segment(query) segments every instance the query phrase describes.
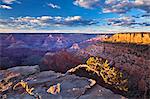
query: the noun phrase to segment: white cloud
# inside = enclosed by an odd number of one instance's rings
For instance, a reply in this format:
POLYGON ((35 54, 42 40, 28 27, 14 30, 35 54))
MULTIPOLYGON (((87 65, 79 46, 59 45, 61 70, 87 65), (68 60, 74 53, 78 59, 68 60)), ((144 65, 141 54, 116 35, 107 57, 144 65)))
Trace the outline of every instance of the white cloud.
POLYGON ((150 12, 150 0, 135 0, 134 4, 136 8, 138 8, 144 10, 148 12, 150 12))
POLYGON ((94 20, 89 20, 81 18, 81 16, 70 16, 66 17, 54 16, 56 17, 49 16, 33 17, 25 16, 27 17, 19 17, 15 18, 11 17, 10 19, 0 19, 0 28, 6 27, 10 28, 23 29, 28 29, 35 28, 33 29, 49 28, 57 28, 67 26, 67 27, 80 26, 86 26, 90 25, 97 24, 94 20))
MULTIPOLYGON (((104 26, 100 26, 90 25, 90 22, 92 22, 92 20, 86 20, 81 17, 82 16, 62 17, 58 16, 54 17, 50 16, 32 17, 26 16, 28 17, 22 17, 6 19, 0 19, 0 33, 91 33, 89 34, 96 33, 116 33, 121 31, 122 32, 145 32, 150 32, 150 26, 145 26, 141 25, 141 26, 136 28, 128 27, 122 27, 126 24, 127 25, 129 25, 136 22, 134 20, 132 17, 121 16, 119 19, 114 18, 107 20, 109 21, 111 25, 104 26), (47 27, 49 28, 44 28, 47 27), (61 27, 58 27, 59 26, 61 27)), ((140 19, 143 20, 145 19, 140 19)), ((143 22, 142 20, 141 23, 143 22)))
POLYGON ((150 6, 150 0, 135 0, 135 4, 138 5, 145 5, 150 6))
POLYGON ((82 7, 88 9, 101 8, 103 13, 125 13, 131 10, 132 9, 140 9, 145 11, 149 13, 150 11, 150 0, 75 0, 73 3, 74 5, 82 7))
POLYGON ((44 21, 45 20, 49 20, 54 18, 50 16, 40 16, 42 17, 37 17, 37 19, 44 21))
POLYGON ((57 5, 50 3, 46 5, 50 6, 49 7, 56 9, 61 9, 61 7, 57 5))
POLYGON ((74 17, 68 17, 64 19, 67 21, 77 21, 81 20, 81 16, 72 16, 74 17))
POLYGON ((105 3, 106 4, 112 4, 116 3, 116 0, 106 0, 105 3))
POLYGON ((122 13, 126 11, 122 9, 112 8, 104 8, 102 9, 103 13, 122 13))
POLYGON ((131 2, 128 0, 106 0, 105 3, 105 5, 103 9, 102 8, 103 13, 124 13, 128 11, 132 8, 133 5, 132 2, 131 2))
POLYGON ((107 20, 107 24, 111 26, 119 26, 128 27, 137 28, 138 27, 142 29, 144 27, 150 27, 150 19, 148 18, 146 17, 148 16, 144 16, 139 18, 132 16, 121 16, 118 18, 108 18, 107 20))
POLYGON ((135 20, 131 17, 127 16, 123 16, 119 18, 110 18, 107 20, 109 25, 116 26, 129 26, 133 24, 134 22, 135 24, 135 20))
POLYGON ((143 0, 136 0, 135 3, 137 5, 143 5, 144 4, 143 0))
POLYGON ((98 6, 99 6, 99 4, 100 0, 75 0, 73 3, 74 5, 82 7, 88 9, 92 9, 98 6))
POLYGON ((0 9, 12 9, 12 7, 7 5, 0 5, 0 9))
POLYGON ((13 4, 11 3, 16 2, 16 0, 3 0, 1 1, 7 4, 13 4))
POLYGON ((129 0, 106 0, 105 3, 105 5, 103 11, 105 13, 125 13, 130 10, 134 8, 136 9, 140 9, 148 12, 149 14, 150 10, 150 0, 137 0, 133 1, 129 0))

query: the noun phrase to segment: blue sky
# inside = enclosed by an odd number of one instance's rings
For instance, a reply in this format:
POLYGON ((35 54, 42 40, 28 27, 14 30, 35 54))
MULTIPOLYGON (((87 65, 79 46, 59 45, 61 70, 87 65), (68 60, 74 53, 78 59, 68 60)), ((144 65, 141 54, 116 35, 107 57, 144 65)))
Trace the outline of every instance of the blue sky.
POLYGON ((54 33, 52 32, 81 33, 103 33, 120 32, 141 31, 150 31, 150 0, 0 0, 0 32, 47 32, 54 33))

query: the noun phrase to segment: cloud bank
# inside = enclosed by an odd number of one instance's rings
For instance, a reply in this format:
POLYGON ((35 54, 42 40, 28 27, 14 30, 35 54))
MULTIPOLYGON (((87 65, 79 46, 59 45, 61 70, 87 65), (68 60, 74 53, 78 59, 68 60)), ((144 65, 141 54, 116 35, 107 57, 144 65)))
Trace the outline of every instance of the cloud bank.
POLYGON ((74 5, 82 7, 88 9, 92 9, 99 6, 100 0, 75 0, 73 3, 74 5))
POLYGON ((130 10, 136 8, 136 9, 140 9, 145 11, 149 13, 150 11, 150 0, 75 0, 73 3, 74 5, 88 9, 97 8, 102 8, 103 13, 125 13, 130 10), (101 1, 106 1, 104 2, 101 1), (101 4, 102 3, 104 4, 101 4))
POLYGON ((28 16, 26 17, 19 17, 15 18, 11 17, 10 19, 0 19, 0 25, 1 23, 0 27, 6 27, 20 29, 25 29, 36 28, 36 29, 40 28, 53 27, 68 26, 70 27, 75 26, 84 26, 96 24, 97 23, 93 20, 88 20, 84 19, 80 16, 74 16, 66 17, 54 16, 56 17, 48 16, 34 17, 30 17, 28 16))

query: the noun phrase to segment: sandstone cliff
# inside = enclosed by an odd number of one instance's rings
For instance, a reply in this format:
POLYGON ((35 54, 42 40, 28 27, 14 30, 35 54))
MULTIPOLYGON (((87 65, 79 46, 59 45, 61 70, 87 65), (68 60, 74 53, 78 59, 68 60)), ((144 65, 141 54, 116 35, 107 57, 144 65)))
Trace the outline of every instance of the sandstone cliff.
POLYGON ((105 39, 104 41, 111 42, 116 42, 129 43, 144 44, 150 44, 150 33, 142 32, 143 33, 137 32, 139 33, 121 33, 115 34, 111 37, 105 39))

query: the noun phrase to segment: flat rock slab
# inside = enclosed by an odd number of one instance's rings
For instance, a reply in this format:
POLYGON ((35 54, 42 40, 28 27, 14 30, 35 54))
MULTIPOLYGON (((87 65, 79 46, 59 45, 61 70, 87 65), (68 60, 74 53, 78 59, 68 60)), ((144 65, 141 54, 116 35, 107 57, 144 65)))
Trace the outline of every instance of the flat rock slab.
POLYGON ((100 86, 100 85, 97 84, 90 89, 83 95, 78 98, 81 99, 126 99, 126 98, 120 95, 114 94, 112 91, 100 86))
POLYGON ((40 69, 38 65, 34 66, 20 66, 7 69, 8 70, 12 72, 16 72, 21 74, 23 76, 27 76, 33 74, 34 74, 40 71, 40 69))
MULTIPOLYGON (((41 98, 39 99, 92 99, 90 98, 99 99, 121 99, 122 97, 122 96, 115 94, 111 91, 100 86, 96 84, 96 86, 94 80, 88 79, 89 78, 80 77, 73 75, 67 75, 50 71, 45 71, 43 72, 39 72, 31 75, 25 76, 22 80, 28 83, 29 87, 30 88, 34 88, 34 90, 33 92, 38 94, 41 98), (57 84, 60 83, 60 93, 59 93, 55 95, 48 93, 47 94, 47 90, 52 86, 57 84), (110 97, 112 98, 109 98, 110 97)), ((19 87, 15 90, 9 89, 10 90, 4 93, 6 94, 0 94, 1 99, 2 98, 13 99, 35 99, 35 97, 30 95, 24 91, 21 90, 25 90, 21 87, 19 87)), ((9 69, 10 72, 12 70, 10 69, 9 69)), ((17 77, 16 80, 17 81, 18 81, 17 77)), ((6 73, 8 70, 5 71, 6 73)), ((14 73, 16 72, 14 71, 13 71, 14 73)), ((15 70, 17 70, 16 68, 15 70)), ((13 87, 12 85, 11 87, 13 87)))
POLYGON ((79 97, 83 94, 84 94, 87 89, 92 87, 91 85, 90 87, 91 81, 89 79, 81 77, 78 77, 74 75, 66 75, 58 73, 56 73, 52 71, 44 71, 46 72, 41 72, 41 73, 30 76, 24 80, 28 82, 29 86, 31 86, 36 89, 35 90, 34 93, 38 93, 42 98, 43 96, 43 99, 50 98, 54 98, 52 97, 57 98, 57 97, 60 98, 64 98, 64 97, 69 99, 70 98, 74 98, 79 97), (50 86, 55 85, 58 83, 60 83, 61 87, 60 88, 61 90, 59 94, 54 95, 47 93, 47 90, 50 86))

